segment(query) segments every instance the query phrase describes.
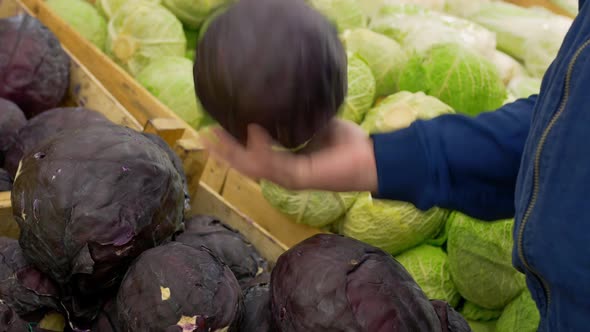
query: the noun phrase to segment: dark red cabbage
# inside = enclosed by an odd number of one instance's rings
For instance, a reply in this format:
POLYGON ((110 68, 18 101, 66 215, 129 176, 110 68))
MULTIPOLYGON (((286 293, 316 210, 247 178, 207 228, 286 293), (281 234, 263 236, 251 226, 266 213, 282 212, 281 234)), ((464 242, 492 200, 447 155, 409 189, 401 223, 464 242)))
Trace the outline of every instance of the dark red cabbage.
POLYGON ((28 119, 48 109, 58 106, 65 96, 69 83, 70 61, 68 56, 61 46, 59 41, 53 33, 38 20, 26 14, 0 19, 0 71, 0 97, 13 101, 24 111, 28 119))
POLYGON ((439 318, 441 324, 442 332, 470 332, 472 331, 468 323, 461 314, 457 312, 454 308, 444 301, 438 300, 430 300, 439 318))
POLYGON ((312 237, 296 245, 280 256, 271 274, 271 301, 273 316, 279 332, 334 331, 360 331, 375 332, 406 331, 411 332, 418 331, 441 332, 439 318, 426 296, 403 266, 382 250, 356 240, 333 234, 321 234, 312 237))
POLYGON ((184 171, 184 167, 181 159, 169 146, 160 136, 154 134, 148 133, 141 133, 164 150, 169 157, 175 168, 178 172, 182 179, 184 187, 185 201, 185 210, 190 210, 190 196, 187 179, 184 171))
MULTIPOLYGON (((271 310, 270 299, 270 280, 260 280, 256 283, 248 286, 243 290, 244 302, 244 308, 241 322, 238 331, 241 332, 271 332, 277 330, 274 326, 271 310)), ((270 276, 266 274, 262 274, 268 277, 270 276)))
POLYGON ((25 125, 27 121, 21 109, 17 105, 10 101, 2 98, 0 98, 0 167, 4 167, 4 162, 5 154, 9 148, 15 141, 18 131, 25 125))
POLYGON ((335 27, 323 16, 302 0, 279 1, 273 0, 241 0, 214 19, 208 27, 198 47, 194 69, 194 77, 197 96, 208 113, 224 128, 241 142, 245 144, 248 124, 255 123, 261 125, 282 145, 289 148, 297 147, 308 141, 335 116, 347 93, 347 61, 346 54, 335 27))
POLYGON ((10 176, 6 170, 2 169, 0 169, 0 191, 10 191, 12 188, 12 180, 10 176))
POLYGON ((16 178, 11 198, 14 216, 21 230, 19 242, 27 258, 61 285, 62 296, 71 296, 69 309, 71 316, 86 319, 94 319, 102 304, 98 295, 104 295, 104 290, 118 285, 131 261, 144 251, 158 245, 182 228, 184 194, 180 176, 163 150, 140 133, 127 128, 110 124, 105 124, 63 132, 35 148, 23 158, 20 175, 16 178))
POLYGON ((16 176, 20 160, 33 149, 47 140, 64 131, 74 129, 82 128, 98 124, 111 123, 105 116, 96 111, 79 107, 54 108, 30 120, 22 129, 20 129, 12 146, 6 154, 6 169, 13 178, 16 176))
POLYGON ((97 318, 93 323, 91 330, 93 332, 122 332, 123 330, 118 320, 117 316, 118 314, 116 304, 116 299, 111 299, 106 302, 99 314, 97 318))
POLYGON ((19 332, 30 331, 30 325, 24 320, 9 306, 6 303, 0 302, 0 332, 19 332))
POLYGON ((17 314, 21 315, 25 315, 41 309, 48 308, 59 309, 59 294, 58 287, 51 280, 25 259, 17 240, 13 239, 2 238, 2 243, 0 246, 0 299, 14 309, 17 314))
POLYGON ((242 295, 240 287, 231 270, 206 248, 197 249, 177 242, 171 243, 151 249, 143 253, 132 265, 125 276, 117 295, 118 318, 126 331, 162 332, 205 331, 216 331, 226 329, 231 332, 236 330, 242 308, 242 295))
POLYGON ((268 264, 261 256, 253 245, 244 237, 238 232, 214 217, 202 215, 198 215, 185 220, 185 231, 181 234, 176 236, 175 241, 189 245, 195 248, 200 248, 202 245, 208 248, 230 268, 241 285, 248 282, 259 274, 268 271, 268 264))

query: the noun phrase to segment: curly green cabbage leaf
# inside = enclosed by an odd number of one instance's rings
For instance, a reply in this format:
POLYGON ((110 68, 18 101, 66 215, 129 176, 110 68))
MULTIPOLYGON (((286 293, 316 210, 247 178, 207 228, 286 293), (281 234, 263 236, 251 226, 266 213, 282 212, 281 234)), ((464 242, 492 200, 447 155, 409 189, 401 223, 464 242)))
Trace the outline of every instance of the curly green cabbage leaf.
POLYGON ((497 321, 490 321, 484 322, 466 319, 469 325, 472 330, 472 332, 496 332, 496 325, 497 321))
POLYGON ((339 117, 360 124, 364 118, 366 113, 372 106, 375 100, 376 86, 376 82, 370 67, 358 56, 349 52, 347 68, 348 82, 347 94, 344 103, 339 112, 339 117))
POLYGON ((278 185, 263 179, 260 183, 262 193, 266 200, 275 208, 284 214, 290 216, 294 222, 309 225, 315 227, 324 227, 331 224, 344 215, 354 202, 356 198, 357 193, 339 193, 324 191, 305 190, 301 191, 296 191, 288 190, 278 185))
POLYGON ((76 31, 102 51, 104 52, 107 33, 107 23, 104 17, 102 17, 95 7, 85 0, 47 0, 46 3, 58 16, 69 24, 76 31))
POLYGON ((154 4, 159 4, 161 0, 96 0, 95 5, 100 14, 108 20, 110 20, 117 11, 124 5, 130 2, 139 2, 137 1, 156 3, 154 4))
POLYGON ((162 0, 162 4, 178 17, 183 24, 189 28, 198 29, 208 17, 211 14, 218 9, 231 4, 235 0, 162 0))
POLYGON ((410 248, 417 246, 438 233, 443 225, 448 213, 445 209, 435 208, 422 212, 413 205, 405 202, 373 199, 370 193, 361 193, 346 215, 344 219, 339 226, 339 233, 346 236, 359 240, 382 249, 393 255, 397 255, 410 248))
POLYGON ((495 32, 499 49, 519 60, 523 61, 528 72, 537 77, 541 77, 555 58, 564 38, 572 23, 572 19, 555 14, 541 7, 527 8, 509 3, 499 1, 485 4, 476 12, 468 16, 469 19, 495 32))
POLYGON ((416 5, 405 4, 403 5, 390 5, 382 7, 372 18, 369 27, 373 30, 396 40, 406 49, 412 52, 423 53, 427 51, 434 45, 450 43, 457 43, 462 45, 466 48, 477 52, 487 57, 491 57, 496 49, 496 39, 494 34, 485 28, 473 22, 460 18, 432 11, 416 5))
POLYGON ((408 57, 406 53, 397 42, 381 34, 372 31, 368 29, 356 29, 349 30, 342 34, 342 38, 347 51, 358 54, 370 67, 376 81, 376 97, 385 96, 397 92, 399 89, 397 83, 400 74, 407 61, 408 57))
POLYGON ((364 28, 367 24, 367 18, 360 3, 367 0, 363 0, 308 0, 311 5, 331 21, 337 28, 339 32, 342 32, 349 29, 364 28))
POLYGON ((406 251, 394 258, 403 265, 422 289, 429 299, 443 300, 455 308, 457 306, 461 298, 451 278, 448 265, 447 255, 442 248, 433 246, 424 244, 406 251))
POLYGON ((109 23, 108 28, 108 35, 106 48, 107 54, 126 70, 135 76, 154 59, 164 56, 185 56, 187 43, 182 24, 170 11, 160 5, 148 2, 138 1, 132 1, 122 6, 116 13, 109 23))
POLYGON ((384 99, 376 106, 368 111, 363 122, 362 121, 361 126, 367 133, 379 133, 388 132, 405 128, 417 119, 424 120, 431 119, 440 115, 455 113, 452 108, 434 97, 426 95, 422 92, 413 93, 406 91, 401 91, 390 96, 384 99))
POLYGON ((494 64, 484 57, 457 44, 442 44, 434 46, 422 56, 418 55, 411 59, 402 73, 399 82, 399 89, 414 92, 422 91, 439 99, 453 108, 456 112, 474 116, 482 112, 494 110, 502 105, 507 96, 506 88, 494 64))
POLYGON ((529 290, 525 288, 525 290, 513 301, 507 305, 497 322, 496 327, 496 331, 508 331, 531 332, 537 331, 540 321, 540 314, 536 305, 532 298, 529 290))
POLYGON ((140 72, 136 77, 138 81, 142 85, 164 104, 168 107, 193 128, 199 128, 205 113, 202 108, 194 92, 193 67, 192 61, 182 57, 161 57, 153 61, 140 72))
POLYGON ((479 306, 469 301, 465 301, 464 305, 462 307, 459 311, 460 314, 467 319, 475 321, 485 322, 486 321, 493 321, 498 319, 502 315, 503 309, 486 309, 479 306))
POLYGON ((447 247, 451 275, 460 294, 467 300, 483 308, 490 309, 501 309, 517 296, 525 287, 525 280, 524 275, 517 271, 512 264, 512 256, 513 240, 512 236, 513 220, 504 220, 492 222, 484 222, 467 216, 458 212, 454 212, 447 222, 450 222, 447 247))
POLYGON ((507 88, 509 93, 517 98, 527 98, 532 95, 541 93, 540 91, 542 80, 538 78, 529 77, 525 76, 520 76, 515 78, 509 83, 507 88))

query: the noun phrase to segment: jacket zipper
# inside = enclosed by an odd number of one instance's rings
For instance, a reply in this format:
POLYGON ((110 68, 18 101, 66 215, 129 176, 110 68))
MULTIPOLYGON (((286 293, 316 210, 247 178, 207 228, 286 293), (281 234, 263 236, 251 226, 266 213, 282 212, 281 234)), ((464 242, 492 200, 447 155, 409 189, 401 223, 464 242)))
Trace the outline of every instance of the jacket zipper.
POLYGON ((548 125, 544 130, 535 153, 533 180, 533 190, 531 199, 525 213, 521 224, 519 228, 518 239, 518 254, 521 261, 525 268, 537 278, 541 283, 545 292, 546 298, 546 312, 551 302, 551 291, 546 281, 542 278, 540 274, 530 266, 525 257, 523 247, 523 237, 525 228, 535 206, 540 188, 539 171, 541 154, 548 136, 551 130, 564 111, 570 94, 570 85, 573 68, 578 58, 584 49, 590 45, 590 38, 578 48, 574 54, 568 65, 565 82, 564 92, 563 97, 558 110, 551 119, 548 125))

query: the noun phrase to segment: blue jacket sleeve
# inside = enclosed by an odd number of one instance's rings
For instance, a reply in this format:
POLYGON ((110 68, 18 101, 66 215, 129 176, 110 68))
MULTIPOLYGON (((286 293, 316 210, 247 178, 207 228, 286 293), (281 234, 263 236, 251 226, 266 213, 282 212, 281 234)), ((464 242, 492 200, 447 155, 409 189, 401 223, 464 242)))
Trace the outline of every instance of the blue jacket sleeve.
POLYGON ((514 203, 516 179, 537 96, 535 95, 525 99, 520 99, 493 112, 487 112, 474 117, 459 115, 445 115, 426 121, 416 121, 408 128, 390 133, 372 135, 378 176, 378 197, 410 202, 420 209, 425 210, 435 206, 456 210, 483 220, 495 220, 513 217, 515 209, 514 203))

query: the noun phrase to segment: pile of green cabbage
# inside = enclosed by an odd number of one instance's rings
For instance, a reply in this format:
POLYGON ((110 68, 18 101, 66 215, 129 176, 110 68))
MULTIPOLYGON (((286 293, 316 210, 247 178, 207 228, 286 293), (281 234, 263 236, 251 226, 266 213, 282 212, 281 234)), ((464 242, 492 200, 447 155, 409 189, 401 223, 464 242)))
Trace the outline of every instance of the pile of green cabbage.
POLYGON ((190 126, 199 129, 213 123, 212 119, 205 114, 195 93, 192 68, 197 45, 201 35, 212 18, 226 8, 234 0, 98 0, 94 1, 82 0, 47 0, 47 5, 76 31, 102 51, 125 70, 166 106, 174 112, 190 126))
MULTIPOLYGON (((307 0, 337 25, 348 54, 348 94, 338 116, 359 125, 367 134, 389 132, 406 128, 416 121, 460 114, 471 116, 496 109, 507 103, 539 93, 543 75, 559 47, 572 20, 538 8, 523 8, 493 0, 307 0)), ((263 195, 270 203, 294 222, 309 225, 357 239, 383 249, 400 261, 430 298, 447 301, 466 318, 474 332, 511 331, 534 331, 539 323, 539 313, 525 284, 524 276, 512 266, 512 220, 484 222, 460 213, 435 207, 424 212, 409 203, 374 198, 370 193, 339 193, 320 191, 290 191, 263 180, 261 187, 263 195)))

